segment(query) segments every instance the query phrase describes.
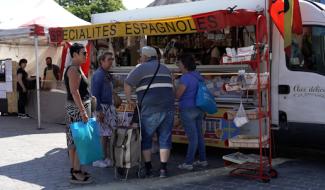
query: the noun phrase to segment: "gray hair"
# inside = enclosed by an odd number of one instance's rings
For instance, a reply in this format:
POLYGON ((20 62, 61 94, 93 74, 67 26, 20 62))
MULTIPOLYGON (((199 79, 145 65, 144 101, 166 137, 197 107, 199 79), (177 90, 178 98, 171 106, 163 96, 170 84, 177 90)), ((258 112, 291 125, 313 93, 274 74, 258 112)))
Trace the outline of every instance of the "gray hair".
POLYGON ((101 61, 106 60, 104 59, 108 56, 113 56, 113 53, 108 51, 104 51, 104 52, 99 53, 97 57, 97 60, 100 65, 101 63, 101 61))

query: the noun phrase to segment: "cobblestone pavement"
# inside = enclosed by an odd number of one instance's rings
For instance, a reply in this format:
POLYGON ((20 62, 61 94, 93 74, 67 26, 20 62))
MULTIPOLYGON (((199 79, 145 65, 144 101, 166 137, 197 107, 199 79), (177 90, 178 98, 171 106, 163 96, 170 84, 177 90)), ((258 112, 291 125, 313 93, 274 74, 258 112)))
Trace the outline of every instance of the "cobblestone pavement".
MULTIPOLYGON (((208 149, 208 158, 210 165, 209 169, 198 169, 193 172, 187 172, 176 170, 176 164, 180 163, 185 153, 186 146, 177 146, 173 152, 170 164, 169 166, 171 177, 164 179, 155 178, 149 179, 136 179, 135 171, 131 171, 130 180, 126 181, 121 181, 114 179, 114 172, 112 168, 96 168, 89 166, 84 168, 91 173, 95 181, 93 184, 85 186, 70 185, 69 180, 69 162, 66 147, 65 132, 64 134, 65 126, 52 124, 42 124, 43 130, 36 130, 36 121, 32 119, 28 119, 22 120, 15 117, 0 117, 0 190, 32 190, 42 189, 51 190, 80 189, 92 189, 96 190, 107 189, 119 189, 123 190, 128 189, 174 189, 179 190, 183 189, 190 190, 194 189, 203 190, 208 189, 212 190, 217 189, 304 189, 325 189, 325 164, 322 162, 317 153, 310 158, 296 159, 278 158, 274 160, 275 166, 280 176, 276 179, 272 179, 270 183, 262 183, 258 181, 249 179, 229 176, 229 169, 225 168, 221 158, 223 154, 231 152, 230 150, 212 149, 208 149)), ((289 153, 285 154, 289 157, 294 157, 289 153)))

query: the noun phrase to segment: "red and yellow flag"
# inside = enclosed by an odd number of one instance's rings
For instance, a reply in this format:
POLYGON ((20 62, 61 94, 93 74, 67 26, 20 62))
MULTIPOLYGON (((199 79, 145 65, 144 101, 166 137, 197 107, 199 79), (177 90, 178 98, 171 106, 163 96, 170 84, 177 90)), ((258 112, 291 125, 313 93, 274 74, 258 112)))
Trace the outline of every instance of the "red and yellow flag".
POLYGON ((299 3, 299 0, 276 0, 272 2, 272 3, 269 11, 272 19, 284 39, 284 46, 287 54, 290 55, 291 46, 292 40, 292 34, 302 34, 303 31, 302 26, 302 22, 299 3))
MULTIPOLYGON (((283 36, 284 30, 284 1, 282 0, 277 0, 273 2, 272 2, 270 6, 269 12, 273 22, 275 24, 279 31, 282 36, 283 36)), ((271 1, 273 0, 269 0, 271 1)))

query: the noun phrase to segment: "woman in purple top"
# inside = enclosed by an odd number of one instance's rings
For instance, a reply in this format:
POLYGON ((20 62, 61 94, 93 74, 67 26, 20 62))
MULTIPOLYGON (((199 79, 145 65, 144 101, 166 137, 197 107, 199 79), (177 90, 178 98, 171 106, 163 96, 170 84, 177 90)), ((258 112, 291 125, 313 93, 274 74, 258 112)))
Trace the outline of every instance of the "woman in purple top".
POLYGON ((178 166, 179 169, 193 170, 193 166, 207 166, 208 164, 206 160, 205 144, 204 139, 202 132, 202 121, 204 116, 204 112, 196 106, 195 99, 196 101, 196 95, 198 88, 198 82, 205 79, 196 71, 196 65, 192 56, 184 54, 181 58, 181 62, 178 66, 183 74, 180 79, 179 85, 176 92, 176 97, 179 101, 180 118, 184 129, 188 138, 188 146, 186 158, 184 163, 178 166), (199 155, 199 160, 194 162, 195 155, 198 149, 199 155))

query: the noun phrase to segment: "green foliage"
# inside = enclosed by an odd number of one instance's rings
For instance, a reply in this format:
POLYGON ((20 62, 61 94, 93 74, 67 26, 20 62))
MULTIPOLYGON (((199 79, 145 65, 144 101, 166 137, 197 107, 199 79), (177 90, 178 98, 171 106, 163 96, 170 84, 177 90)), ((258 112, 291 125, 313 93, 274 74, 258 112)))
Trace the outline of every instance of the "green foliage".
POLYGON ((91 14, 109 12, 121 10, 124 10, 125 8, 122 2, 122 0, 55 0, 56 2, 69 11, 78 17, 85 20, 90 22, 91 20, 91 14))

